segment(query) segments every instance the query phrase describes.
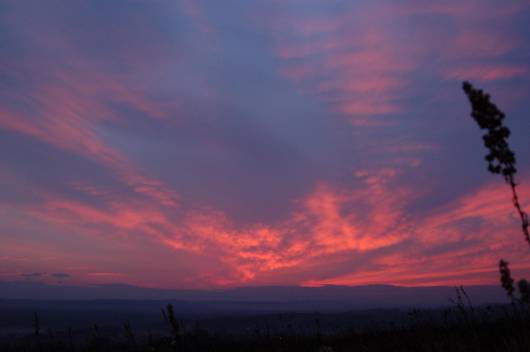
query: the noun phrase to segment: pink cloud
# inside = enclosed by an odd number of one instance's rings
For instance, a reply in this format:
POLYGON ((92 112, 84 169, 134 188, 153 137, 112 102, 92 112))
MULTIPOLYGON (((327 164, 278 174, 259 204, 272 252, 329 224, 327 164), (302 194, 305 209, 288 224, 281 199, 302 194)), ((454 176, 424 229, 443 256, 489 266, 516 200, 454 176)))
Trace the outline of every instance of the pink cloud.
MULTIPOLYGON (((129 248, 141 246, 140 237, 149 238, 152 245, 172 251, 185 252, 198 258, 215 258, 215 263, 222 263, 223 271, 218 271, 213 263, 200 267, 200 281, 194 283, 199 286, 280 283, 298 283, 306 285, 388 283, 410 285, 496 283, 496 261, 508 254, 518 271, 530 268, 530 264, 519 244, 523 242, 509 197, 509 190, 501 183, 467 194, 453 203, 430 211, 421 218, 415 218, 406 212, 408 204, 424 194, 396 182, 402 171, 390 168, 360 170, 354 175, 363 185, 355 190, 338 188, 325 183, 318 184, 308 195, 294 201, 292 211, 284 221, 274 224, 255 223, 244 226, 236 224, 221 211, 212 208, 192 209, 178 213, 157 210, 144 201, 107 199, 105 208, 50 195, 42 204, 22 209, 27 215, 67 231, 91 238, 119 241, 129 248), (340 267, 345 260, 352 260, 366 255, 365 267, 348 266, 347 271, 340 267), (466 220, 475 222, 471 233, 465 225, 466 220), (321 270, 314 270, 316 264, 321 270)), ((52 272, 54 263, 76 263, 72 256, 36 245, 32 248, 13 240, 5 245, 14 256, 20 253, 31 256, 56 258, 47 264, 52 272)), ((130 277, 129 271, 120 276, 120 280, 158 286, 169 284, 169 272, 163 270, 164 262, 154 261, 152 270, 161 270, 155 282, 140 273, 130 277)), ((112 282, 116 275, 93 275, 89 273, 118 272, 91 265, 77 272, 76 282, 91 282, 91 278, 97 278, 99 282, 112 282)), ((530 187, 521 186, 522 199, 530 199, 530 187)), ((83 186, 89 192, 106 197, 98 188, 83 186)))
POLYGON ((526 77, 530 72, 529 68, 525 66, 490 65, 477 65, 475 66, 449 69, 446 74, 448 79, 463 80, 492 81, 507 79, 526 77))
MULTIPOLYGON (((316 97, 332 111, 345 116, 356 126, 379 126, 369 122, 370 117, 391 115, 408 110, 402 101, 413 88, 411 84, 417 74, 432 74, 438 70, 438 79, 476 79, 492 81, 515 78, 527 74, 529 67, 525 65, 498 64, 498 62, 515 49, 523 47, 525 42, 507 26, 512 17, 530 6, 529 1, 521 1, 508 4, 497 0, 485 1, 430 3, 415 0, 396 3, 389 2, 364 4, 358 8, 352 6, 337 14, 322 11, 322 15, 298 16, 296 11, 290 11, 283 17, 271 19, 270 25, 276 44, 276 54, 280 61, 280 73, 294 82, 304 94, 316 97), (415 17, 426 14, 451 17, 453 27, 440 30, 434 25, 415 28, 415 17), (475 67, 469 67, 469 62, 483 62, 475 67), (431 61, 433 56, 437 57, 436 64, 431 61)), ((292 2, 294 8, 300 5, 292 2)))
MULTIPOLYGON (((517 270, 527 270, 530 264, 519 245, 522 241, 506 187, 489 186, 463 196, 453 203, 425 212, 420 219, 406 210, 416 200, 430 195, 428 187, 403 183, 403 170, 419 166, 424 160, 417 154, 437 148, 427 143, 403 142, 362 141, 362 148, 378 147, 372 155, 380 166, 350 172, 357 186, 348 187, 321 180, 306 193, 291 201, 290 207, 277 222, 240 224, 224 210, 206 204, 186 203, 175 188, 153 175, 102 133, 108 123, 125 126, 129 121, 113 109, 109 103, 126 106, 160 129, 170 126, 181 112, 178 103, 149 99, 149 90, 133 84, 123 74, 106 75, 106 64, 73 55, 72 65, 66 70, 46 69, 46 79, 31 85, 25 95, 16 97, 17 103, 0 109, 0 128, 25 135, 61 150, 97 162, 131 192, 117 195, 109 188, 85 181, 73 182, 68 187, 98 201, 97 205, 41 189, 25 189, 40 199, 29 205, 0 204, 2 218, 11 219, 13 212, 24 217, 25 226, 19 226, 21 232, 43 228, 75 235, 92 244, 102 243, 100 248, 112 246, 110 259, 101 264, 88 252, 77 258, 75 253, 65 253, 50 244, 25 243, 13 232, 0 255, 9 275, 31 270, 29 258, 43 264, 48 272, 58 271, 61 265, 74 266, 81 282, 124 280, 150 286, 175 286, 175 266, 192 271, 195 276, 181 274, 178 282, 194 285, 230 285, 276 283, 311 285, 385 283, 410 285, 429 284, 496 283, 496 263, 500 256, 509 255, 517 270), (390 160, 379 158, 377 153, 392 153, 390 160), (132 252, 139 264, 126 263, 132 252)), ((495 81, 528 76, 529 66, 506 63, 506 55, 526 44, 523 39, 502 25, 529 3, 505 4, 488 0, 485 5, 480 1, 432 3, 420 1, 366 5, 361 12, 351 7, 342 13, 314 12, 312 19, 289 10, 270 23, 279 73, 310 99, 314 99, 330 112, 349 120, 355 126, 386 128, 394 116, 410 111, 407 102, 417 73, 437 82, 445 79, 495 81), (414 16, 426 14, 448 16, 452 25, 450 34, 442 32, 433 40, 436 28, 414 29, 414 16), (502 12, 480 10, 481 6, 489 6, 502 12), (498 26, 488 27, 493 19, 498 26)), ((194 1, 182 2, 182 9, 207 42, 214 42, 216 34, 204 8, 194 1)), ((123 48, 119 56, 134 61, 129 69, 154 68, 123 48)), ((53 38, 48 44, 61 49, 68 45, 61 38, 53 38)), ((207 94, 213 93, 203 76, 195 78, 207 94)), ((523 199, 530 199, 530 188, 522 186, 523 199)), ((17 71, 24 71, 30 63, 23 62, 17 71)))
POLYGON ((108 99, 115 99, 119 102, 125 102, 131 106, 147 113, 155 118, 162 118, 162 113, 145 103, 145 99, 136 99, 136 94, 129 94, 127 89, 113 80, 96 75, 78 77, 65 75, 61 72, 58 83, 36 88, 24 98, 24 103, 35 106, 39 113, 38 117, 27 115, 16 111, 4 110, 0 112, 0 128, 12 130, 30 136, 60 149, 80 155, 96 161, 113 170, 131 189, 139 194, 155 199, 161 204, 170 207, 175 207, 178 203, 178 196, 176 192, 162 182, 143 174, 123 153, 108 145, 97 133, 98 124, 107 120, 113 120, 117 118, 116 114, 100 101, 102 96, 106 95, 108 99))

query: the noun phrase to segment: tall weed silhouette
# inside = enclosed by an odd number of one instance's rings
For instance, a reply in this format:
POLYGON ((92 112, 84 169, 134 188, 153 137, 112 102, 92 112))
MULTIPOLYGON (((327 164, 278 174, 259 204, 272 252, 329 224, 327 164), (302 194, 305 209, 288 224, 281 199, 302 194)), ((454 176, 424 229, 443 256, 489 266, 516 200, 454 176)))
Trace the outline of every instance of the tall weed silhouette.
MULTIPOLYGON (((515 153, 510 148, 507 140, 510 135, 510 130, 503 122, 506 116, 490 99, 490 95, 479 89, 474 88, 472 84, 468 82, 463 82, 463 89, 468 98, 472 108, 471 116, 476 121, 480 128, 487 131, 483 136, 484 144, 489 151, 485 158, 488 163, 488 170, 494 174, 502 174, 506 183, 510 186, 512 194, 512 202, 520 218, 524 237, 526 242, 530 245, 529 222, 528 214, 522 208, 517 191, 517 184, 515 180, 515 174, 517 174, 515 153)), ((515 289, 508 262, 502 259, 499 262, 499 268, 501 283, 507 294, 513 302, 515 289)), ((530 295, 528 283, 525 279, 521 279, 517 285, 519 290, 520 296, 519 301, 526 303, 530 303, 530 295)))

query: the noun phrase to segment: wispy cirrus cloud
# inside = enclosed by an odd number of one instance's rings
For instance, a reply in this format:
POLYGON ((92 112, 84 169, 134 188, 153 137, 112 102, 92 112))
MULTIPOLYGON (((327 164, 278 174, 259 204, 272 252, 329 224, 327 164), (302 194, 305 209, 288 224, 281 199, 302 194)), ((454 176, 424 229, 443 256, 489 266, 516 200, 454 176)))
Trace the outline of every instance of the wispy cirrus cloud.
MULTIPOLYGON (((498 0, 430 3, 409 0, 402 2, 337 1, 235 2, 229 7, 206 1, 188 1, 177 4, 132 2, 127 5, 98 1, 87 3, 51 4, 6 2, 0 16, 0 38, 7 50, 0 60, 0 179, 3 185, 0 196, 1 278, 19 278, 32 273, 65 273, 73 284, 125 282, 154 287, 206 287, 227 285, 392 283, 410 285, 496 282, 495 265, 499 257, 509 254, 517 271, 527 270, 529 264, 518 242, 514 225, 508 190, 486 178, 480 134, 467 116, 470 112, 459 90, 460 79, 480 81, 507 110, 520 166, 523 198, 528 199, 525 141, 527 126, 522 118, 528 96, 528 31, 529 1, 507 3, 498 0)), ((41 280, 65 279, 48 274, 30 277, 41 280)))
POLYGON ((277 46, 277 55, 281 62, 280 72, 295 83, 304 94, 316 97, 332 111, 343 115, 356 125, 377 125, 378 117, 391 115, 408 110, 407 96, 416 90, 413 84, 418 76, 439 74, 438 79, 494 81, 525 76, 529 66, 517 62, 507 63, 510 53, 525 46, 523 36, 509 25, 515 16, 528 9, 530 5, 525 0, 508 4, 497 1, 460 3, 455 1, 448 1, 441 4, 430 4, 413 1, 399 3, 383 2, 374 3, 360 2, 348 4, 341 3, 334 6, 318 2, 311 2, 308 6, 312 11, 295 11, 299 4, 288 2, 294 11, 286 11, 284 16, 270 20, 277 46))

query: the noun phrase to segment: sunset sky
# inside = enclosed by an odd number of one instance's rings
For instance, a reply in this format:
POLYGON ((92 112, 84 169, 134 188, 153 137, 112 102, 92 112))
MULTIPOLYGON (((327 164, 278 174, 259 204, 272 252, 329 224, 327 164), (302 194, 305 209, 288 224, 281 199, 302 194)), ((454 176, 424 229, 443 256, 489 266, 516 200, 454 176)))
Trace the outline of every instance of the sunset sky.
POLYGON ((460 85, 466 79, 491 93, 494 101, 508 115, 506 122, 513 132, 509 142, 517 157, 521 197, 527 210, 530 206, 530 0, 343 0, 162 0, 156 1, 60 0, 1 0, 0 15, 0 281, 30 280, 77 285, 119 283, 168 288, 205 288, 264 285, 383 284, 412 285, 497 284, 497 260, 507 258, 516 276, 530 275, 530 257, 503 177, 488 174, 481 132, 469 115, 470 107, 460 85))

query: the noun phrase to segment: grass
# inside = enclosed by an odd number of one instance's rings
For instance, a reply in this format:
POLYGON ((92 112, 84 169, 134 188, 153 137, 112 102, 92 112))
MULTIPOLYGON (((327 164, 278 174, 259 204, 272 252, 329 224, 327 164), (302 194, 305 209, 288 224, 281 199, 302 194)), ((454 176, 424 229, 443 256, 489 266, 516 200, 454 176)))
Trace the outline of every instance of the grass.
MULTIPOLYGON (((459 292, 451 309, 433 311, 436 315, 430 314, 426 311, 410 311, 408 321, 401 324, 333 332, 320 332, 320 323, 316 321, 312 330, 299 331, 295 328, 285 330, 281 333, 257 329, 244 334, 224 334, 204 330, 197 327, 185 329, 185 324, 177 320, 171 306, 166 307, 163 315, 167 328, 165 333, 135 333, 134 328, 129 322, 125 322, 120 330, 101 329, 97 324, 87 331, 74 331, 70 329, 63 331, 46 331, 33 325, 35 329, 32 334, 12 336, 0 339, 0 351, 6 352, 91 351, 97 352, 128 351, 188 351, 192 352, 207 351, 312 351, 320 352, 349 351, 530 351, 530 315, 527 305, 520 303, 492 308, 479 307, 475 308, 466 300, 465 292, 459 292)), ((35 321, 39 321, 36 314, 35 321)))

